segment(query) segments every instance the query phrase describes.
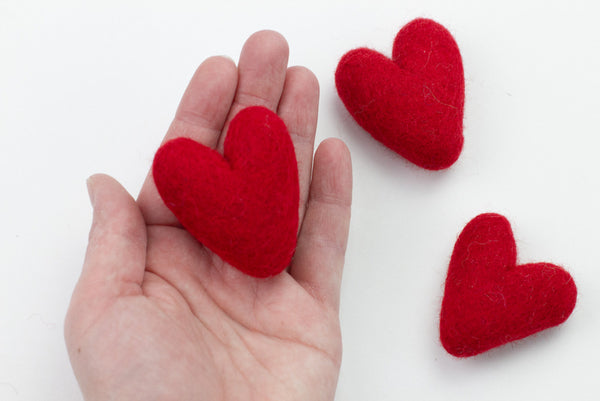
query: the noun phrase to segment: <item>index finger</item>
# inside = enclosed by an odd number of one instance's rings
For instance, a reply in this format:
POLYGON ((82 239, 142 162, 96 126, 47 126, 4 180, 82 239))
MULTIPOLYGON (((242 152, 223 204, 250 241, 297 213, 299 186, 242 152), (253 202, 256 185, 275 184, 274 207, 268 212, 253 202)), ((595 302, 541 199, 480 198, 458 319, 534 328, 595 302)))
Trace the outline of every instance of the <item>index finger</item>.
MULTIPOLYGON (((178 137, 187 137, 212 148, 216 148, 227 117, 236 92, 237 82, 237 69, 233 61, 225 57, 213 57, 206 60, 199 66, 191 80, 183 96, 173 121, 162 143, 178 137)), ((178 220, 164 204, 158 192, 150 170, 139 195, 137 201, 147 224, 169 225, 180 226, 178 220)))

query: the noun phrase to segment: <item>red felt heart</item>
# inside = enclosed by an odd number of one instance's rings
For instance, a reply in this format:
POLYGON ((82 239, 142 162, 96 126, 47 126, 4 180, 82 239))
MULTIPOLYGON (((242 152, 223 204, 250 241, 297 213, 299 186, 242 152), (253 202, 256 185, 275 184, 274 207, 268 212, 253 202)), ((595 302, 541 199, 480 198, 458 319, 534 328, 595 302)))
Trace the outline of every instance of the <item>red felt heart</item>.
POLYGON ((463 143, 464 76, 461 56, 457 45, 450 33, 441 25, 429 19, 416 19, 401 29, 395 38, 391 60, 378 52, 365 48, 356 49, 345 54, 339 62, 335 76, 338 93, 349 112, 359 124, 376 139, 416 165, 432 170, 448 168, 458 159, 463 143))
POLYGON ((568 318, 575 306, 578 291, 571 276, 561 267, 547 263, 516 265, 516 246, 510 224, 505 217, 495 214, 481 214, 469 222, 460 235, 455 245, 448 271, 440 319, 440 339, 445 349, 454 356, 468 357, 560 324, 568 318))
POLYGON ((245 273, 257 277, 267 277, 279 273, 288 266, 295 250, 298 226, 299 188, 297 165, 294 148, 285 124, 276 114, 263 107, 249 107, 239 112, 231 122, 224 143, 224 156, 214 150, 187 138, 178 138, 164 144, 156 154, 153 165, 153 176, 158 190, 165 204, 192 235, 224 260, 245 273))

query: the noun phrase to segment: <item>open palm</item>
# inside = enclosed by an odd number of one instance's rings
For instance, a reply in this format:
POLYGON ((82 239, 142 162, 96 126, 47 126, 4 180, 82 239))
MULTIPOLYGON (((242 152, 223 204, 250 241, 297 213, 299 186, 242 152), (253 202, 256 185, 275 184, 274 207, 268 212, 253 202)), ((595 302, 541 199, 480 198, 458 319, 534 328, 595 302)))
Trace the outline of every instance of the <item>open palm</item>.
POLYGON ((243 107, 261 105, 276 111, 288 127, 295 147, 300 183, 300 228, 296 253, 287 271, 268 279, 258 279, 245 275, 205 248, 186 232, 160 199, 151 176, 147 178, 137 202, 112 178, 102 175, 92 176, 88 182, 95 214, 82 275, 74 292, 65 323, 65 335, 71 362, 85 398, 91 400, 333 400, 341 358, 341 340, 338 315, 339 292, 350 214, 351 192, 351 171, 349 153, 341 140, 325 140, 317 151, 311 167, 318 106, 318 85, 313 73, 302 67, 287 68, 288 48, 284 38, 272 31, 261 31, 250 37, 242 50, 238 67, 229 59, 218 57, 209 58, 198 68, 187 89, 165 140, 185 136, 221 151, 229 122, 243 107))

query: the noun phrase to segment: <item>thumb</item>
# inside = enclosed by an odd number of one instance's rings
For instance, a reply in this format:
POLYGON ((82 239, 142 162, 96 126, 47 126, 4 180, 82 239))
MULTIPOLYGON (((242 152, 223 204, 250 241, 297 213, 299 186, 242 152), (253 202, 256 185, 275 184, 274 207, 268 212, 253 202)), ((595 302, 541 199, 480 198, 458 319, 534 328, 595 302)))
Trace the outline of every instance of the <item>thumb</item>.
POLYGON ((91 202, 94 210, 92 227, 90 231, 88 247, 81 278, 85 284, 106 286, 104 296, 130 295, 130 291, 141 285, 145 268, 146 252, 146 226, 140 210, 136 202, 117 181, 106 175, 98 174, 89 178, 87 183, 91 202))
POLYGON ((146 225, 136 202, 118 182, 109 176, 99 174, 88 178, 88 189, 93 209, 93 221, 89 236, 89 241, 81 276, 75 288, 67 316, 66 324, 75 323, 87 326, 85 320, 94 318, 119 296, 141 294, 141 285, 145 269, 146 251, 146 225))

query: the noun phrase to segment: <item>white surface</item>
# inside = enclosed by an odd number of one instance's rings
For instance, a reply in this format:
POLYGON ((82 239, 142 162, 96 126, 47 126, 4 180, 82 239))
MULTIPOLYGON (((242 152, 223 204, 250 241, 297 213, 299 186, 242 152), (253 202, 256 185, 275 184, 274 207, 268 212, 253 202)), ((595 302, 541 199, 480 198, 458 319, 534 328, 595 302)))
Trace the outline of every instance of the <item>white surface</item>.
POLYGON ((83 259, 91 213, 83 181, 93 172, 109 172, 136 195, 190 75, 205 57, 223 53, 236 59, 244 41, 253 31, 269 28, 281 31, 291 47, 290 63, 306 65, 316 73, 322 85, 318 141, 333 135, 347 141, 353 156, 355 184, 353 216, 342 295, 342 320, 345 351, 336 400, 590 400, 599 398, 600 279, 599 246, 600 201, 598 157, 600 116, 600 31, 598 2, 501 1, 493 2, 439 1, 305 1, 292 3, 251 1, 137 2, 106 1, 80 6, 78 2, 0 0, 0 243, 0 400, 81 400, 62 340, 62 320, 83 259), (336 96, 333 80, 337 60, 349 49, 365 45, 390 55, 393 38, 402 25, 418 16, 434 18, 452 31, 462 52, 466 78, 465 148, 458 162, 447 172, 430 173, 417 169, 374 141, 354 124, 336 96), (453 359, 438 342, 438 317, 446 270, 455 239, 466 222, 481 212, 504 213, 513 224, 521 262, 547 261, 563 265, 573 274, 579 289, 578 305, 570 319, 561 327, 468 360, 453 359))

